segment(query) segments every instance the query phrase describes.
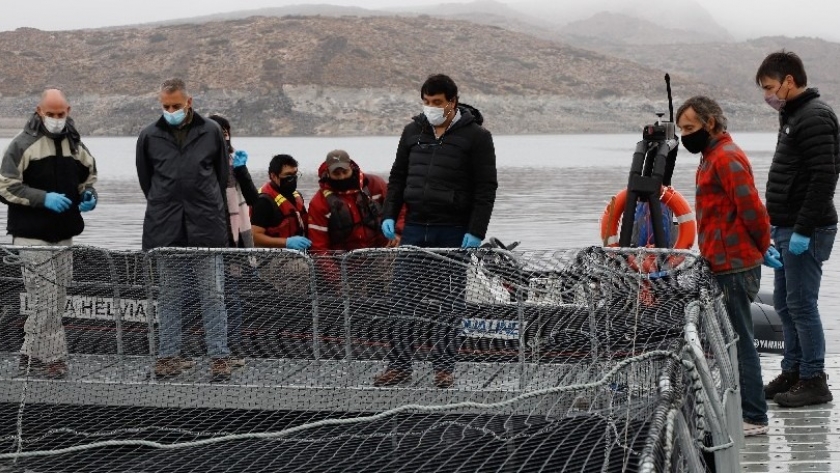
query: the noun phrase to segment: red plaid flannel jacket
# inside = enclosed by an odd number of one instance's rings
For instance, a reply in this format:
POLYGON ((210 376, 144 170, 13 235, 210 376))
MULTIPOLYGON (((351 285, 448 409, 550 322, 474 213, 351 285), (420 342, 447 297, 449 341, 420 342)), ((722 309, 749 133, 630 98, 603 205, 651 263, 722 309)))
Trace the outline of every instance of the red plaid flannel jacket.
POLYGON ((769 216, 756 188, 750 163, 744 152, 735 144, 728 132, 711 141, 703 152, 696 174, 696 205, 698 228, 698 242, 701 254, 710 264, 713 272, 718 273, 736 272, 750 269, 762 264, 764 254, 770 245, 770 229, 769 216))

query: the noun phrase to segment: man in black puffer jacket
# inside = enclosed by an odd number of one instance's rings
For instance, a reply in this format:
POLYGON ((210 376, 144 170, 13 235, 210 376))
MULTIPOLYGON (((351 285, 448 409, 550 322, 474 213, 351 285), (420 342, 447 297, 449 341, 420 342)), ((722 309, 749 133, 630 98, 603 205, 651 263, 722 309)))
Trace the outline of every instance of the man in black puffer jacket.
POLYGON ((821 100, 816 88, 807 88, 807 77, 801 59, 794 53, 782 51, 768 55, 757 71, 756 82, 763 90, 766 102, 780 113, 780 129, 766 189, 766 205, 772 226, 771 235, 781 255, 783 267, 775 270, 774 307, 782 320, 785 341, 782 373, 765 387, 765 396, 786 408, 830 402, 832 397, 824 370, 825 339, 817 304, 822 272, 822 263, 829 258, 837 232, 838 215, 833 202, 840 166, 840 131, 837 118, 831 107, 821 100))
MULTIPOLYGON (((388 239, 395 239, 395 222, 402 208, 406 206, 405 225, 399 244, 433 248, 474 248, 479 246, 486 233, 493 209, 498 185, 494 144, 490 132, 482 127, 483 117, 475 108, 459 103, 457 86, 449 76, 438 74, 429 77, 419 90, 425 109, 404 128, 390 175, 381 228, 388 239)), ((426 317, 432 321, 431 356, 437 388, 447 388, 452 385, 456 351, 455 338, 460 326, 460 318, 456 314, 462 310, 466 268, 465 256, 452 252, 450 258, 419 261, 403 256, 398 259, 395 279, 392 285, 399 289, 395 306, 414 313, 429 312, 426 317), (426 281, 416 281, 422 273, 426 281)), ((412 344, 419 343, 417 334, 424 331, 407 319, 394 321, 391 332, 391 346, 388 369, 373 380, 376 386, 394 385, 411 379, 413 353, 412 344)))

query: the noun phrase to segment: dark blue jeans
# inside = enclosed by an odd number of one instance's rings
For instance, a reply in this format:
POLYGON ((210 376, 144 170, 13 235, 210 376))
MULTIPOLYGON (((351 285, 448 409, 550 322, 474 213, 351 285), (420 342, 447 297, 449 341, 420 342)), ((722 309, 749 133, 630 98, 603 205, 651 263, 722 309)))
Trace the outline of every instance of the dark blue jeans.
POLYGON ((801 378, 808 379, 816 376, 824 370, 825 339, 818 308, 818 299, 822 273, 822 263, 829 259, 837 232, 837 225, 815 228, 808 249, 800 255, 795 255, 789 252, 789 244, 793 231, 792 227, 772 227, 771 235, 780 254, 784 267, 775 270, 774 287, 774 308, 782 320, 784 339, 784 355, 781 366, 784 371, 798 371, 801 378))
MULTIPOLYGON (((432 347, 429 357, 435 371, 454 372, 457 350, 456 343, 464 307, 464 290, 466 282, 466 264, 468 257, 466 252, 453 254, 435 256, 412 253, 398 255, 395 265, 395 276, 391 288, 392 307, 394 311, 389 326, 390 350, 387 356, 390 369, 411 371, 416 345, 430 343, 432 347)), ((459 248, 466 232, 465 227, 443 226, 427 226, 407 224, 403 231, 400 244, 428 248, 459 248)))
POLYGON ((763 383, 759 358, 754 341, 754 330, 751 311, 751 305, 757 294, 760 286, 761 266, 748 270, 734 273, 715 275, 716 279, 723 292, 725 305, 732 325, 739 338, 737 343, 741 396, 742 418, 752 424, 768 425, 767 406, 763 389, 763 383))

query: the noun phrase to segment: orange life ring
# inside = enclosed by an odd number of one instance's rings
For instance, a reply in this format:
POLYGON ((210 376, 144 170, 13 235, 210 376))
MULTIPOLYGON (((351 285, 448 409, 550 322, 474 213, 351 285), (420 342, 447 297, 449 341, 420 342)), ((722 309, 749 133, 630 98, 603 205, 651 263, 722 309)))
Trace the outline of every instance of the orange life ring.
MULTIPOLYGON (((697 230, 695 218, 690 206, 683 196, 671 186, 664 187, 659 200, 668 207, 672 212, 678 225, 678 235, 674 245, 674 249, 690 249, 694 244, 697 230)), ((617 247, 619 243, 619 224, 624 212, 628 192, 624 188, 612 198, 605 209, 601 219, 601 237, 604 247, 617 247)))

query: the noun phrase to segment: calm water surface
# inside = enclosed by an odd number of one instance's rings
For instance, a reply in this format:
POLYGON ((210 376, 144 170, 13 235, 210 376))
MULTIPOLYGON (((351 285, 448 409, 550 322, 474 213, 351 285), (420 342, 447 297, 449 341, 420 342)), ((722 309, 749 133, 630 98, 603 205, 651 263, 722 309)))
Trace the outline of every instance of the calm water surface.
MULTIPOLYGON (((499 191, 488 234, 506 242, 521 241, 521 247, 532 249, 581 247, 599 244, 599 219, 609 198, 626 185, 632 154, 640 135, 519 135, 495 137, 499 174, 499 191)), ((135 137, 109 137, 105 138, 86 138, 85 142, 97 160, 100 178, 97 187, 100 197, 96 210, 86 215, 86 230, 74 242, 116 249, 136 249, 140 247, 145 202, 137 182, 134 161, 135 137)), ((250 153, 248 166, 258 187, 267 179, 267 167, 272 156, 281 153, 291 154, 297 159, 304 174, 299 188, 307 200, 317 187, 316 171, 328 151, 337 148, 346 149, 365 171, 379 174, 386 178, 394 158, 398 137, 286 138, 234 138, 233 145, 250 153)), ((820 303, 823 321, 826 326, 828 350, 840 354, 840 245, 832 258, 825 264, 820 303)), ((733 133, 734 139, 746 152, 752 162, 757 183, 762 196, 776 138, 773 133, 733 133)), ((699 157, 680 149, 673 185, 693 204, 694 174, 699 157)), ((764 267, 763 288, 772 288, 772 272, 764 267)), ((5 229, 6 207, 0 204, 0 225, 5 229)), ((1 235, 0 242, 10 244, 10 237, 1 235)), ((0 139, 0 148, 4 148, 10 139, 0 139)), ((840 207, 840 197, 835 196, 835 202, 840 207)))

